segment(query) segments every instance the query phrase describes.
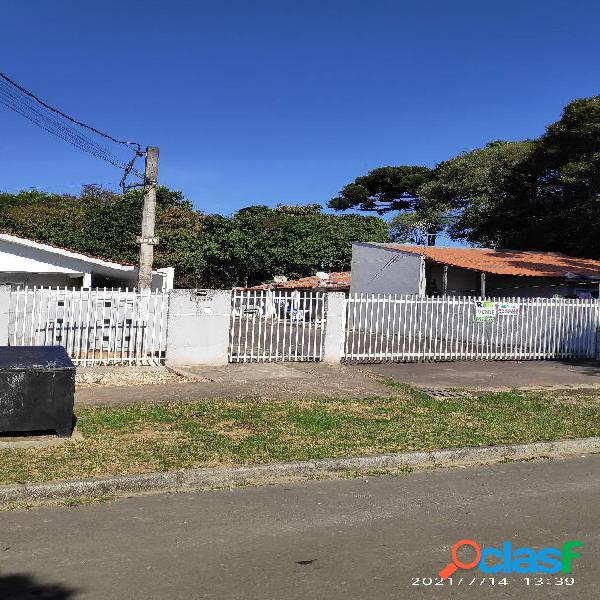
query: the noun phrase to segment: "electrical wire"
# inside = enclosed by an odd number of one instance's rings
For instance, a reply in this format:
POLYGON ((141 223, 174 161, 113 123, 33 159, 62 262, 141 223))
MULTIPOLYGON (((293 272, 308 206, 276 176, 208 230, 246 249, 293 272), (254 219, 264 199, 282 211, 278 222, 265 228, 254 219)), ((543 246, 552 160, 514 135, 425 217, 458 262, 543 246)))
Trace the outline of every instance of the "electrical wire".
POLYGON ((12 94, 3 89, 0 84, 0 102, 12 110, 39 126, 43 129, 80 148, 104 159, 120 168, 124 168, 126 163, 88 138, 80 134, 75 130, 65 126, 59 122, 53 119, 48 117, 39 111, 23 102, 12 94))
POLYGON ((127 186, 127 179, 131 173, 143 180, 144 176, 134 167, 136 159, 144 155, 138 143, 118 139, 89 125, 71 117, 62 111, 51 106, 4 74, 0 72, 0 104, 15 112, 47 132, 91 155, 107 162, 123 171, 120 185, 124 193, 131 186, 127 186), (122 159, 99 144, 84 133, 81 129, 87 130, 116 144, 123 145, 134 152, 133 157, 129 160, 122 159), (68 121, 64 122, 59 117, 68 121))

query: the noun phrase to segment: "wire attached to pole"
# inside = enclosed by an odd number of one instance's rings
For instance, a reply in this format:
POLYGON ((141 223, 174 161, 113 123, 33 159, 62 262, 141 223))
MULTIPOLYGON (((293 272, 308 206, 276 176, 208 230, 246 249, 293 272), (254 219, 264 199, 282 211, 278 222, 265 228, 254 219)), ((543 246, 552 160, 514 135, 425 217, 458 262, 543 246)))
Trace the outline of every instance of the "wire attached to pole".
POLYGON ((140 143, 115 138, 109 134, 74 118, 57 108, 50 105, 0 71, 0 83, 4 82, 4 86, 0 86, 0 103, 17 113, 44 130, 53 135, 96 157, 101 159, 123 170, 123 175, 119 184, 123 192, 136 185, 127 185, 127 179, 132 173, 143 180, 143 175, 135 167, 136 159, 144 155, 140 143), (90 131, 116 144, 123 145, 134 152, 133 157, 127 162, 108 151, 90 138, 70 125, 65 124, 36 108, 32 101, 47 110, 82 128, 90 131))

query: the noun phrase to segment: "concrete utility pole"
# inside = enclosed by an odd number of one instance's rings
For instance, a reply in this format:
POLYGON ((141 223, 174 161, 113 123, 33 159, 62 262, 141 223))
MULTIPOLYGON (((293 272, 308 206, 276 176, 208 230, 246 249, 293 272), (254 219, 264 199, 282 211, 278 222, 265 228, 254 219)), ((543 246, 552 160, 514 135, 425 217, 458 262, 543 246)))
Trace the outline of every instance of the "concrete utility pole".
POLYGON ((154 246, 158 244, 158 239, 155 235, 156 190, 157 186, 158 156, 159 152, 158 147, 149 147, 146 150, 145 160, 144 193, 142 224, 141 235, 138 240, 140 244, 139 263, 138 286, 138 290, 149 290, 151 287, 154 246))

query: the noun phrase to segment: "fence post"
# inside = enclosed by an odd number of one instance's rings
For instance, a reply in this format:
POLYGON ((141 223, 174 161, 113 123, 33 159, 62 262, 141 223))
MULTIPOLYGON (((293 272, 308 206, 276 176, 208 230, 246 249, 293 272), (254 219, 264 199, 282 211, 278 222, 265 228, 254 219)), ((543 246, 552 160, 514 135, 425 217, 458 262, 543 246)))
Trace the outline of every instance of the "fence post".
POLYGON ((0 346, 9 345, 9 333, 10 311, 10 304, 11 298, 10 293, 11 289, 11 285, 0 285, 0 346))
POLYGON ((346 298, 345 294, 338 292, 328 292, 326 298, 326 322, 325 337, 323 357, 323 362, 339 362, 343 356, 346 326, 346 298))
POLYGON ((197 364, 214 365, 227 364, 231 315, 231 291, 223 290, 199 290, 171 290, 170 295, 169 310, 167 324, 166 359, 167 365, 192 365, 197 364))
POLYGON ((595 359, 600 361, 600 297, 595 304, 595 359))

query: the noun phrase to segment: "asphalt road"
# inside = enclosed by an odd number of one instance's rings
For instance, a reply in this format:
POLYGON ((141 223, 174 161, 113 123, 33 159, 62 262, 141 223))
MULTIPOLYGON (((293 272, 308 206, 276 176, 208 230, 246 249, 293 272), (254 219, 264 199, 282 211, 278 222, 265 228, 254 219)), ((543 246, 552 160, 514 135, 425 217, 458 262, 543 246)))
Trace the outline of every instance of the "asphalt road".
POLYGON ((349 480, 310 482, 301 484, 196 493, 139 497, 96 505, 0 513, 0 598, 187 599, 201 598, 258 600, 285 599, 369 600, 415 598, 552 598, 595 599, 600 597, 600 455, 557 461, 527 462, 349 480), (582 540, 581 557, 573 562, 574 585, 525 586, 522 575, 508 575, 508 585, 479 584, 483 576, 474 570, 457 572, 468 581, 476 577, 474 586, 412 586, 412 578, 432 577, 449 562, 451 546, 461 538, 472 538, 483 546, 499 546, 508 539, 517 547, 560 546, 569 539, 582 540))

